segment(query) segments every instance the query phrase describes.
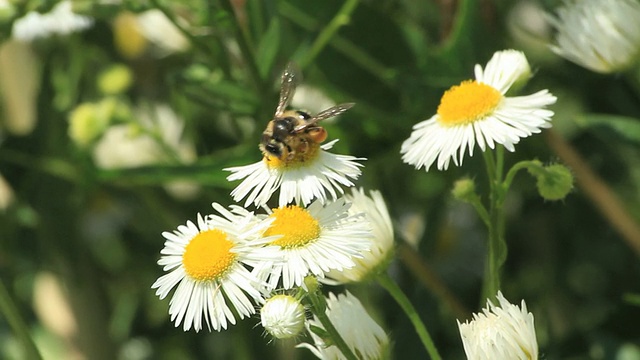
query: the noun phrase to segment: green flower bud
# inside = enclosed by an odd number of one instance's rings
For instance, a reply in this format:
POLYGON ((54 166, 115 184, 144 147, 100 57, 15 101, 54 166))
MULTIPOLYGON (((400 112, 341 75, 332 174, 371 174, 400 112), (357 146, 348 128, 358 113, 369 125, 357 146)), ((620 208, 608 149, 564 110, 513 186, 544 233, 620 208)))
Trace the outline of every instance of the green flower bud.
POLYGON ((130 86, 132 82, 132 76, 131 72, 127 66, 121 64, 117 64, 110 67, 101 73, 98 78, 98 87, 102 93, 109 95, 113 95, 121 93, 127 90, 130 86))
POLYGON ((536 177, 537 181, 536 184, 540 195, 546 200, 561 200, 565 198, 568 193, 573 189, 573 176, 568 168, 560 164, 553 164, 548 166, 532 166, 528 167, 529 173, 536 177))
POLYGON ((70 137, 78 146, 83 147, 87 146, 101 135, 107 124, 104 117, 100 114, 95 103, 83 103, 76 107, 71 113, 69 117, 69 126, 68 133, 70 137))
POLYGON ((472 202, 477 196, 475 189, 475 184, 473 180, 469 178, 462 178, 455 182, 452 190, 452 194, 456 199, 467 202, 472 202))

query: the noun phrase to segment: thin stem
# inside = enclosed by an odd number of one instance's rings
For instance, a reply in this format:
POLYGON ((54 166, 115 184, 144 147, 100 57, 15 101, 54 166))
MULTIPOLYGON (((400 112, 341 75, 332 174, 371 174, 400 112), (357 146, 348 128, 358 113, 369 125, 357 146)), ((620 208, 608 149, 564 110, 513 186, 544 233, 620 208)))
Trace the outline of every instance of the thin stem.
POLYGON ((390 278, 388 274, 384 273, 377 276, 377 280, 380 285, 387 290, 394 299, 401 307, 412 323, 424 346, 432 360, 441 360, 441 357, 426 327, 420 318, 417 312, 407 297, 395 282, 390 278))
POLYGON ((326 300, 317 287, 316 289, 308 293, 313 309, 312 311, 315 316, 319 319, 325 330, 332 340, 334 345, 338 347, 347 360, 357 360, 356 356, 347 344, 334 326, 326 313, 327 306, 326 304, 326 300))
POLYGON ((520 170, 525 169, 531 166, 540 166, 538 161, 524 160, 517 163, 509 169, 504 181, 503 185, 505 189, 509 189, 513 180, 515 176, 520 170))
POLYGON ((469 203, 473 206, 483 222, 487 228, 490 224, 490 217, 489 213, 486 208, 482 203, 480 197, 476 194, 474 193, 470 198, 466 200, 469 203))
POLYGON ((496 151, 496 179, 499 183, 501 181, 503 177, 504 161, 504 148, 501 146, 497 146, 496 151))
POLYGON ((495 178, 496 171, 495 170, 496 167, 494 157, 493 159, 492 151, 488 150, 482 152, 486 167, 487 167, 487 172, 489 184, 492 188, 496 179, 495 178))
POLYGON ((414 276, 421 283, 431 292, 439 298, 440 302, 448 306, 451 311, 456 318, 467 318, 470 312, 438 276, 433 269, 429 266, 415 249, 404 242, 398 242, 397 247, 398 257, 414 276))
POLYGON ((42 358, 30 334, 27 326, 24 321, 20 316, 18 311, 2 281, 0 281, 0 313, 3 313, 8 323, 16 336, 22 344, 25 358, 28 359, 42 359, 42 358))
POLYGON ((249 38, 247 31, 243 28, 239 22, 231 1, 232 0, 221 0, 222 7, 229 13, 234 32, 235 32, 235 38, 246 62, 247 62, 251 76, 256 87, 260 94, 269 93, 268 88, 262 78, 259 69, 257 65, 257 61, 250 45, 249 38))
POLYGON ((341 27, 348 24, 350 16, 357 6, 359 0, 347 0, 339 10, 338 12, 324 29, 320 33, 313 43, 306 57, 301 60, 299 65, 301 69, 303 69, 310 65, 341 27))
MULTIPOLYGON (((371 56, 358 45, 338 34, 334 34, 333 38, 329 41, 329 45, 337 51, 349 59, 383 83, 392 88, 396 87, 395 79, 397 72, 396 70, 388 67, 380 62, 375 58, 371 56)), ((281 14, 290 21, 304 29, 311 32, 318 31, 319 26, 316 19, 287 2, 282 2, 279 7, 281 14)))
POLYGON ((503 164, 503 153, 498 152, 495 160, 491 151, 485 151, 483 154, 485 160, 490 188, 490 199, 489 216, 487 258, 483 288, 483 299, 489 299, 493 300, 500 289, 500 270, 503 263, 506 258, 506 244, 504 239, 505 217, 503 206, 504 194, 505 191, 502 184, 503 164))

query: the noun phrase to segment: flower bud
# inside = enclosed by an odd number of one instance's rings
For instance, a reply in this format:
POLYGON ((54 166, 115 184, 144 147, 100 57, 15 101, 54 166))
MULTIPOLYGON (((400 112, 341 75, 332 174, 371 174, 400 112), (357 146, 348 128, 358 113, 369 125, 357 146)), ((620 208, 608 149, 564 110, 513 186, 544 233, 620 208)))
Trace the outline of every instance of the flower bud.
POLYGON ((261 324, 269 334, 278 339, 286 339, 294 337, 301 333, 304 329, 305 319, 305 311, 304 307, 297 299, 290 295, 276 295, 267 300, 261 310, 261 324))
POLYGON ((537 181, 536 184, 539 194, 546 200, 562 200, 573 189, 573 177, 569 169, 563 165, 559 164, 553 164, 548 166, 530 166, 528 169, 529 173, 536 177, 537 181))
POLYGON ((125 91, 130 87, 132 80, 132 74, 126 65, 117 64, 110 67, 101 73, 98 78, 98 87, 102 93, 109 95, 113 95, 121 93, 125 91))
POLYGON ((452 190, 452 194, 456 199, 467 202, 472 202, 477 196, 475 189, 475 183, 472 179, 468 178, 462 178, 455 182, 452 190))

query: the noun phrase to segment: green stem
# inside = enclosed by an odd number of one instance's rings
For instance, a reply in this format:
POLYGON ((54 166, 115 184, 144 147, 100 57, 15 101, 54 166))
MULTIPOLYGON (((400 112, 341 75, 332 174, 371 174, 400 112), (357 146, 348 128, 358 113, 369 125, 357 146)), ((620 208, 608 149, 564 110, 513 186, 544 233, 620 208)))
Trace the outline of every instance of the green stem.
MULTIPOLYGON (((388 67, 370 55, 357 44, 343 37, 339 34, 335 34, 329 42, 330 46, 376 78, 383 83, 391 88, 396 88, 395 78, 397 74, 396 70, 388 67)), ((312 32, 318 31, 319 25, 316 19, 287 2, 282 2, 279 6, 280 12, 283 16, 293 23, 306 30, 312 32)))
POLYGON ((489 151, 483 152, 488 176, 490 191, 489 221, 488 230, 487 260, 486 260, 482 302, 488 299, 493 300, 500 289, 500 273, 501 267, 506 257, 506 245, 504 237, 505 221, 505 217, 503 204, 505 191, 502 183, 504 151, 499 145, 495 160, 493 156, 493 152, 489 151))
POLYGON ((401 307, 412 323, 416 331, 429 355, 432 360, 440 360, 441 357, 426 327, 420 318, 417 312, 407 297, 395 282, 390 278, 388 274, 384 273, 377 276, 377 280, 380 285, 387 290, 394 299, 401 307))
POLYGON ((484 205, 482 203, 480 197, 476 194, 474 193, 472 197, 471 197, 466 201, 469 203, 473 206, 483 222, 487 228, 490 224, 490 217, 488 212, 484 205))
POLYGON ((334 345, 338 347, 347 360, 359 360, 334 326, 326 313, 327 305, 324 297, 316 286, 315 290, 309 291, 308 296, 312 305, 312 312, 320 321, 326 332, 332 340, 334 345))
POLYGON ((506 189, 509 189, 513 180, 515 176, 520 170, 535 166, 536 167, 543 168, 539 161, 533 160, 525 160, 517 163, 511 167, 507 174, 503 183, 503 187, 506 189))
POLYGON ((23 348, 23 354, 25 359, 42 359, 42 358, 32 338, 31 337, 27 326, 23 320, 19 315, 19 313, 8 292, 2 281, 0 281, 0 313, 4 314, 7 321, 16 336, 22 344, 23 348))
POLYGON ((260 94, 265 94, 270 93, 269 89, 260 74, 255 55, 250 45, 249 36, 246 30, 240 24, 234 10, 231 0, 221 0, 221 4, 225 11, 229 13, 235 34, 235 37, 241 52, 249 68, 249 71, 256 87, 260 94))
POLYGON ((324 29, 320 33, 313 43, 306 57, 301 60, 299 64, 300 68, 303 69, 310 65, 313 61, 329 42, 341 27, 349 23, 351 13, 354 11, 358 4, 358 0, 347 0, 339 10, 338 12, 324 29))

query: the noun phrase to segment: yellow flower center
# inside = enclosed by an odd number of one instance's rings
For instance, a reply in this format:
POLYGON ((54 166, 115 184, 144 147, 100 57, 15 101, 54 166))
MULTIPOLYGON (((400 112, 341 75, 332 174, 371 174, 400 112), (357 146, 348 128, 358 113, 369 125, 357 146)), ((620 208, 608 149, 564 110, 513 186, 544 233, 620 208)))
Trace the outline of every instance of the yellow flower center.
POLYGON ((320 151, 320 143, 312 141, 308 141, 304 143, 300 142, 300 138, 296 138, 290 145, 294 150, 291 152, 283 152, 281 159, 263 151, 264 156, 263 160, 269 168, 282 170, 287 169, 298 168, 309 164, 309 163, 317 158, 320 151))
POLYGON ((218 279, 228 271, 234 263, 237 255, 231 252, 234 243, 228 239, 225 232, 218 230, 208 230, 199 233, 192 239, 186 247, 182 260, 185 270, 189 277, 197 281, 209 281, 218 279))
POLYGON ((272 242, 273 245, 277 245, 283 248, 291 248, 302 247, 316 240, 320 234, 320 227, 318 222, 307 210, 297 206, 289 206, 281 208, 275 209, 269 217, 276 218, 265 232, 264 236, 283 235, 282 237, 272 242))
POLYGON ((488 85, 471 80, 462 81, 460 85, 452 87, 444 93, 437 110, 439 123, 444 126, 452 126, 469 124, 481 119, 492 112, 500 103, 503 98, 502 94, 494 88, 488 85))

